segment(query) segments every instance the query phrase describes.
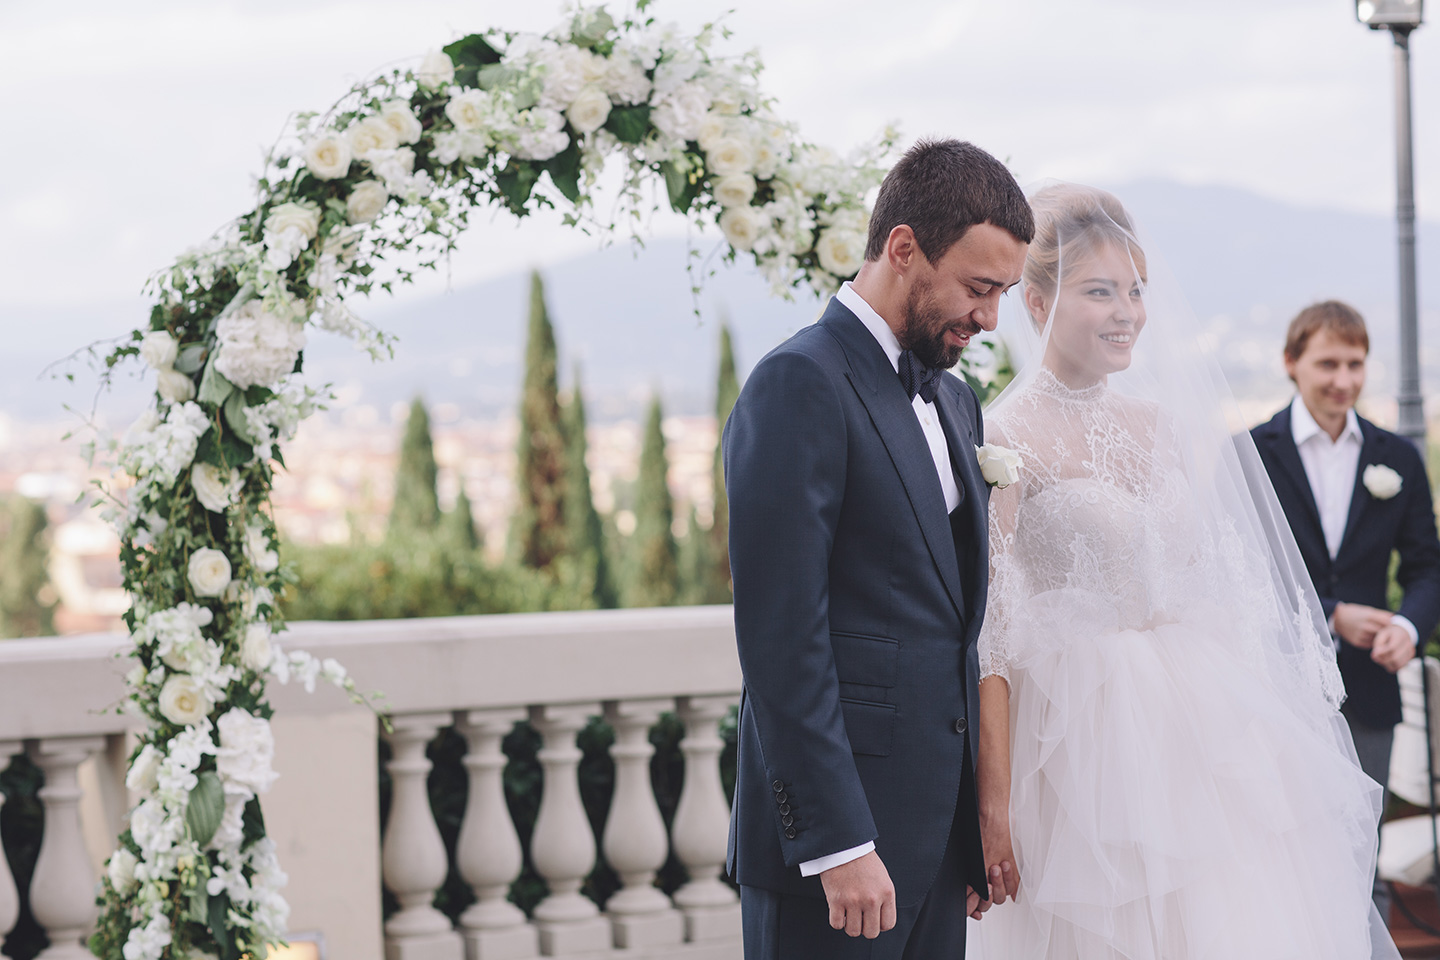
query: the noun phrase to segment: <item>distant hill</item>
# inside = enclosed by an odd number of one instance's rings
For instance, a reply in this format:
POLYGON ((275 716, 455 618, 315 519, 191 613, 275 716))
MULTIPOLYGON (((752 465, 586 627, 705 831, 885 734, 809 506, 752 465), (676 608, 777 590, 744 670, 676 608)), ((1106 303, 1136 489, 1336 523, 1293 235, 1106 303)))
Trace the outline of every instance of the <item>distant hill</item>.
MULTIPOLYGON (((1298 308, 1316 299, 1339 296, 1359 306, 1371 323, 1376 363, 1373 392, 1392 392, 1396 350, 1396 283, 1394 226, 1392 218, 1297 208, 1231 188, 1144 181, 1113 188, 1133 211, 1180 282, 1196 315, 1222 343, 1222 357, 1237 394, 1264 397, 1285 392, 1277 357, 1285 323, 1298 308)), ((718 320, 730 317, 742 372, 774 345, 815 318, 822 306, 811 297, 789 302, 770 296, 767 284, 752 269, 723 267, 705 281, 696 318, 684 242, 660 239, 638 249, 624 242, 544 269, 551 315, 557 329, 564 382, 581 363, 593 420, 636 415, 652 387, 660 390, 671 413, 705 413, 711 408, 718 320)), ((454 403, 464 416, 490 416, 510 409, 518 392, 528 285, 521 273, 427 297, 409 296, 365 310, 369 319, 400 337, 394 362, 374 364, 343 341, 317 333, 305 359, 310 379, 343 387, 347 401, 370 404, 382 411, 420 391, 433 403, 454 403)), ((90 392, 33 379, 40 368, 90 338, 121 332, 145 316, 139 301, 98 310, 38 310, 4 320, 11 346, 0 356, 0 411, 28 420, 57 418, 62 401, 88 405, 90 392)), ((1428 393, 1440 384, 1440 224, 1426 223, 1420 230, 1420 286, 1428 393)), ((121 420, 139 406, 141 393, 131 384, 106 403, 121 420)), ((709 255, 715 242, 707 240, 699 252, 709 255)))

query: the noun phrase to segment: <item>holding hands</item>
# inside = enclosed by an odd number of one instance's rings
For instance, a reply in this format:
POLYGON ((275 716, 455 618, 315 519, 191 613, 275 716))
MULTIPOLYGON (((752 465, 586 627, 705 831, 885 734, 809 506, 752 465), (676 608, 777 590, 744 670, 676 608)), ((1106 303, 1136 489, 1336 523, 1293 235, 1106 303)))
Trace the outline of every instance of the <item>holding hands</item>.
POLYGON ((1344 641, 1358 648, 1371 650, 1372 659, 1391 673, 1397 672, 1415 656, 1415 646, 1408 632, 1400 624, 1393 623, 1394 615, 1389 611, 1360 604, 1342 603, 1335 605, 1333 616, 1334 630, 1344 641))

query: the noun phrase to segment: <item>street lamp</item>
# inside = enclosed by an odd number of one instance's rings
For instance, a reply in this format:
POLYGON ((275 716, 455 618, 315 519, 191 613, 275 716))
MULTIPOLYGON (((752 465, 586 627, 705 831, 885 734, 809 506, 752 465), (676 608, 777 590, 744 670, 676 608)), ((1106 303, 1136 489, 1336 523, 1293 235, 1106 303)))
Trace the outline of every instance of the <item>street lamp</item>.
POLYGON ((1416 241, 1414 197, 1409 34, 1422 23, 1424 0, 1356 0, 1357 20, 1374 30, 1389 29, 1393 38, 1395 53, 1397 155, 1397 226, 1400 290, 1400 380, 1398 396, 1398 432, 1423 447, 1426 431, 1420 387, 1416 266, 1416 241))

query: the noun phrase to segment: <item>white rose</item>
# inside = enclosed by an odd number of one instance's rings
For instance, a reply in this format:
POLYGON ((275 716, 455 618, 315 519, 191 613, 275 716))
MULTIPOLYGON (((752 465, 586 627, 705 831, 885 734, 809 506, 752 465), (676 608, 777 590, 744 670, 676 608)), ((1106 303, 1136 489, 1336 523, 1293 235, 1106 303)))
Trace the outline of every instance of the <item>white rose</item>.
POLYGON ((204 721, 211 711, 213 704, 200 684, 191 675, 180 673, 171 675, 161 690, 158 703, 161 714, 172 723, 183 726, 194 726, 204 721))
POLYGON ((257 385, 271 387, 293 370, 299 354, 307 342, 302 326, 288 319, 266 312, 261 300, 252 300, 219 321, 216 328, 219 350, 215 360, 216 370, 234 385, 242 389, 257 385))
POLYGON ((127 848, 121 847, 113 853, 107 865, 107 874, 111 887, 118 893, 122 895, 128 893, 135 883, 135 868, 139 861, 127 848))
POLYGON ((454 65, 449 56, 442 51, 432 51, 425 56, 415 74, 415 78, 420 85, 429 89, 437 89, 452 82, 454 78, 454 65))
POLYGON ((356 184, 346 199, 347 218, 351 224, 367 223, 375 219, 380 213, 389 199, 389 193, 384 184, 374 180, 367 180, 356 184))
POLYGON ((719 224, 728 242, 736 251, 746 251, 751 250, 760 236, 763 225, 760 213, 750 206, 737 206, 726 209, 719 219, 719 224))
POLYGON ((164 757, 153 745, 146 744, 133 761, 125 780, 127 788, 140 794, 148 794, 156 788, 158 772, 164 757))
POLYGON ((423 134, 423 126, 413 112, 408 102, 403 100, 393 100, 382 104, 379 118, 393 129, 399 144, 412 144, 417 142, 423 134))
POLYGON ((1023 467, 1023 460, 1016 451, 994 444, 987 444, 976 447, 977 460, 984 480, 998 489, 1003 489, 1018 481, 1023 467))
POLYGON ((266 623, 252 623, 247 628, 241 644, 240 656, 242 664, 246 669, 259 673, 267 668, 272 658, 271 631, 266 623))
POLYGON ((586 134, 591 133, 601 128, 607 120, 611 110, 611 101, 605 91, 594 84, 584 87, 566 111, 566 115, 571 125, 576 131, 586 134))
POLYGON ((753 162, 752 166, 755 176, 760 179, 772 179, 776 174, 780 160, 780 156, 774 144, 767 137, 753 143, 753 162))
POLYGON ((350 144, 345 138, 334 134, 328 134, 310 141, 304 148, 302 156, 307 167, 317 179, 328 180, 345 176, 348 172, 352 158, 350 144))
POLYGON ((158 370, 166 370, 172 367, 178 355, 178 343, 169 332, 161 330, 148 332, 142 340, 139 348, 142 359, 152 368, 158 370))
POLYGON ((369 117, 354 124, 345 130, 354 157, 364 160, 372 151, 395 149, 400 144, 397 132, 387 121, 380 117, 369 117))
POLYGON ((704 151, 710 151, 729 133, 730 123, 728 117, 712 109, 701 121, 696 141, 704 151))
POLYGON ((721 138, 712 149, 706 151, 706 164, 711 173, 722 177, 735 174, 748 173, 754 163, 754 153, 749 140, 736 136, 727 136, 721 138))
POLYGON ((271 548, 270 542, 262 526, 257 523, 252 523, 246 527, 244 545, 245 554, 250 563, 262 572, 273 572, 279 565, 278 553, 271 548))
POLYGON ((1400 492, 1403 486, 1403 481, 1400 475, 1393 469, 1382 464, 1372 464, 1365 467, 1362 476, 1362 482, 1371 496, 1378 500, 1387 500, 1392 498, 1400 492))
POLYGON ((817 244, 817 253, 820 264, 827 272, 846 280, 856 275, 863 263, 866 237, 855 231, 831 227, 821 232, 817 244))
POLYGON ((192 468, 191 481, 197 498, 207 510, 217 513, 223 513, 235 502, 235 498, 243 486, 243 481, 237 469, 233 468, 224 473, 217 467, 208 463, 198 463, 192 468))
POLYGON ((202 597, 218 597, 222 595, 231 580, 232 571, 230 562, 223 552, 209 547, 199 549, 192 554, 188 563, 187 571, 189 582, 198 595, 202 597))
POLYGON ((163 399, 171 403, 183 403, 193 399, 196 393, 196 387, 191 377, 172 369, 161 369, 157 375, 157 390, 163 399))
POLYGON ((446 115, 457 130, 468 132, 480 131, 485 126, 487 114, 491 105, 489 94, 485 91, 471 89, 451 98, 445 107, 446 115))
POLYGON ((287 202, 272 208, 264 223, 264 232, 278 234, 292 228, 297 229, 306 240, 312 239, 317 235, 320 222, 320 210, 314 203, 287 202))
POLYGON ((715 184, 713 190, 714 199, 723 207, 734 207, 748 205, 756 193, 756 181, 750 174, 741 173, 722 177, 715 184))

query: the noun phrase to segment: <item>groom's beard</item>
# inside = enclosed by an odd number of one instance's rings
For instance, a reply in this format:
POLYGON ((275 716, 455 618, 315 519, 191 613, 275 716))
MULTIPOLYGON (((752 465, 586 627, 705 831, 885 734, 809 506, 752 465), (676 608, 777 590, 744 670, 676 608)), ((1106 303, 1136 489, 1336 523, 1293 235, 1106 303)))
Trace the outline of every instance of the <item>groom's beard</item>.
POLYGON ((963 348, 949 343, 945 339, 946 331, 953 329, 963 336, 972 337, 982 332, 980 326, 973 321, 967 320, 956 323, 947 323, 944 314, 931 297, 931 286, 928 280, 920 279, 912 286, 904 306, 904 322, 898 339, 902 348, 909 349, 927 366, 934 369, 950 369, 958 363, 963 348))

